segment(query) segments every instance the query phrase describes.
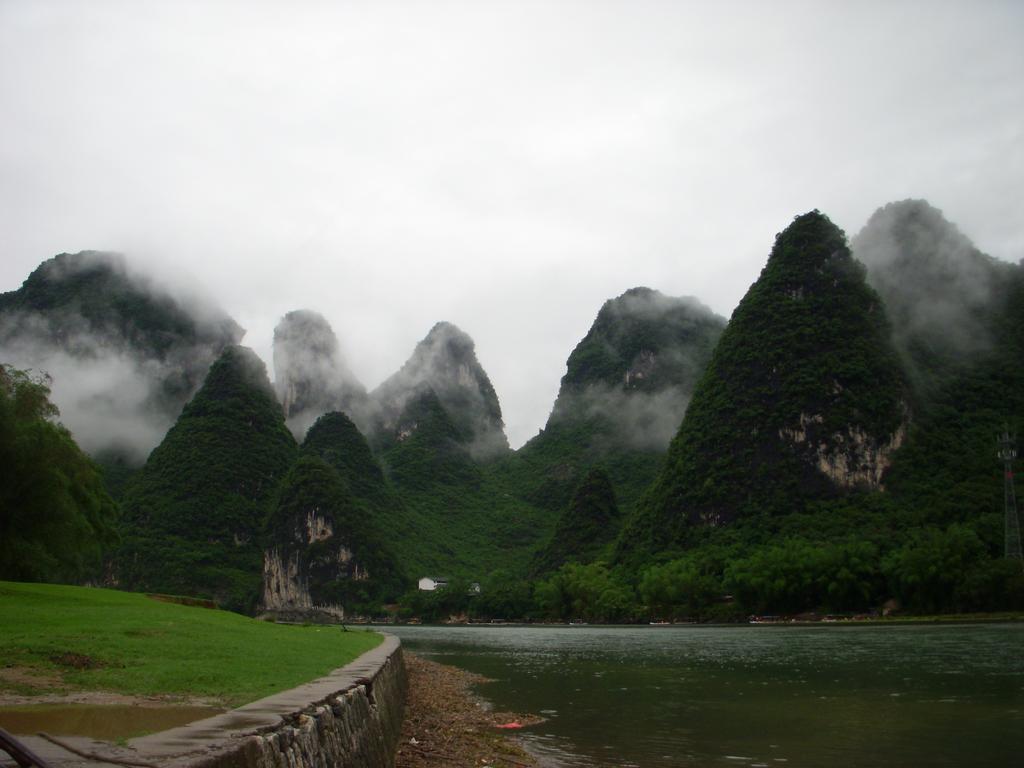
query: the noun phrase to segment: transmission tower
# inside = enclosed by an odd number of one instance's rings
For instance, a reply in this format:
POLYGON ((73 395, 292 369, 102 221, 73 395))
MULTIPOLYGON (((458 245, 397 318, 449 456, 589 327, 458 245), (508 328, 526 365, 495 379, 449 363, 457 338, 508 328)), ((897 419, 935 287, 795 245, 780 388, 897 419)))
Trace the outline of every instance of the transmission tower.
POLYGON ((1018 560, 1023 564, 1019 518, 1017 511, 1013 472, 1013 461, 1016 457, 1015 439, 1009 432, 1008 427, 1004 424, 1003 432, 999 440, 1000 449, 997 455, 1004 463, 1005 552, 1005 558, 1018 560))

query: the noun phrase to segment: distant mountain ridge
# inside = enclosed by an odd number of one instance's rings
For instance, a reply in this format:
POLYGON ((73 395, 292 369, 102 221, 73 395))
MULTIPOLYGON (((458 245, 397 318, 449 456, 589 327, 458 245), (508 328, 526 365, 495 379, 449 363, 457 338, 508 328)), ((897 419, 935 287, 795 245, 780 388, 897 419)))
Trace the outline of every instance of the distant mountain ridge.
MULTIPOLYGON (((370 393, 351 374, 328 320, 308 309, 287 313, 275 334, 275 386, 252 351, 227 345, 140 474, 125 480, 123 542, 112 571, 124 586, 211 596, 238 610, 264 609, 299 618, 318 605, 372 613, 425 573, 506 585, 520 605, 531 600, 528 579, 548 578, 544 601, 561 585, 614 583, 615 616, 628 619, 636 599, 650 600, 671 615, 731 616, 730 611, 860 610, 896 598, 917 610, 1010 606, 1024 584, 1002 559, 1002 466, 993 458, 996 432, 1024 433, 1024 268, 987 257, 924 200, 891 203, 875 213, 852 242, 819 210, 799 216, 777 236, 763 270, 727 323, 695 299, 668 297, 648 288, 634 288, 606 302, 571 354, 545 429, 517 451, 509 450, 497 395, 468 334, 448 322, 435 325, 398 371, 370 393)), ((146 364, 164 372, 195 337, 208 355, 230 327, 184 305, 175 308, 125 277, 126 305, 103 315, 92 336, 66 330, 95 327, 75 300, 43 280, 43 303, 31 291, 0 296, 0 331, 59 352, 72 374, 115 349, 115 360, 146 364), (100 333, 112 333, 110 345, 95 343, 100 333)), ((100 257, 95 272, 104 280, 125 270, 100 257)))

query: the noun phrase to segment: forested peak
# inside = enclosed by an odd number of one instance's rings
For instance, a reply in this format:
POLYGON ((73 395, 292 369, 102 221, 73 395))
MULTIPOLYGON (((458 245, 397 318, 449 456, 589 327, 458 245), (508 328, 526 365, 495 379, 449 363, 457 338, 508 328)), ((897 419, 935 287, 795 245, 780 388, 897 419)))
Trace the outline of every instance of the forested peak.
POLYGON ((397 421, 397 431, 399 441, 405 440, 408 436, 417 431, 423 424, 431 424, 434 429, 440 428, 444 436, 460 442, 464 436, 460 434, 455 421, 445 407, 437 392, 429 385, 420 385, 410 395, 406 401, 397 421))
POLYGON ((819 211, 798 216, 776 239, 762 274, 740 302, 721 337, 670 450, 663 472, 648 494, 633 525, 632 535, 679 542, 688 524, 721 524, 752 514, 781 514, 802 508, 810 499, 835 497, 858 489, 880 489, 893 453, 904 441, 908 413, 906 381, 889 338, 889 328, 880 300, 864 281, 864 270, 852 259, 843 232, 819 211))
POLYGON ((302 445, 303 449, 318 452, 331 448, 342 447, 346 448, 356 445, 366 445, 365 438, 351 419, 345 413, 335 411, 324 414, 316 420, 307 433, 302 445))
POLYGON ((639 286, 627 290, 619 296, 605 302, 598 314, 598 321, 604 319, 611 320, 631 317, 641 320, 662 320, 666 315, 685 314, 695 317, 711 317, 724 324, 724 321, 698 299, 691 296, 678 297, 668 296, 657 290, 647 287, 639 286))
POLYGON ((206 594, 235 609, 250 610, 258 596, 260 550, 258 538, 279 482, 296 458, 297 446, 286 426, 261 359, 248 347, 230 346, 211 365, 205 381, 127 490, 123 504, 126 524, 125 538, 117 560, 121 582, 133 588, 181 594, 206 594))
POLYGON ((383 488, 384 478, 380 468, 373 456, 366 439, 355 424, 345 413, 331 412, 320 417, 308 431, 302 446, 302 453, 318 456, 334 467, 357 493, 374 492, 383 488))
POLYGON ((182 417, 195 416, 219 405, 235 403, 250 403, 254 406, 258 405, 261 412, 284 418, 267 375, 266 366, 255 352, 244 346, 233 345, 226 348, 210 368, 202 387, 184 409, 182 417))
POLYGON ((605 302, 587 334, 569 356, 560 394, 598 383, 628 388, 660 389, 669 386, 692 386, 695 369, 701 369, 726 322, 693 297, 670 297, 650 288, 637 287, 605 302))
POLYGON ((810 290, 825 294, 830 293, 833 280, 841 278, 862 281, 864 273, 863 267, 856 263, 851 256, 845 233, 826 216, 816 210, 796 217, 786 229, 776 235, 774 245, 757 283, 764 287, 771 286, 788 290, 810 290))

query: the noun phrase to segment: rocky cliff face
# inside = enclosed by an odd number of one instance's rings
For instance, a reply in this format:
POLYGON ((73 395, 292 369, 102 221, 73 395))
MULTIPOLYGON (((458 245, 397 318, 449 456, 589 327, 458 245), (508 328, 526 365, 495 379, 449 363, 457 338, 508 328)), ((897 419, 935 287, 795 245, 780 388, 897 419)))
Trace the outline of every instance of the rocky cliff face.
POLYGON ((210 365, 225 348, 240 341, 244 331, 220 309, 199 298, 173 294, 131 270, 124 257, 117 254, 88 251, 75 254, 61 254, 37 267, 19 290, 0 295, 0 358, 14 366, 47 371, 53 378, 53 398, 61 410, 63 420, 83 448, 94 454, 113 452, 139 464, 163 436, 201 384, 210 365))
POLYGON ((454 325, 442 322, 434 326, 425 339, 418 344, 410 358, 399 371, 380 385, 371 395, 377 416, 377 431, 389 436, 398 434, 409 426, 398 424, 411 401, 429 391, 434 394, 456 428, 459 441, 465 444, 475 459, 488 459, 507 453, 508 445, 496 392, 476 356, 474 343, 470 337, 454 325))
POLYGON ((306 431, 319 416, 331 411, 341 411, 362 416, 366 410, 366 391, 345 363, 337 338, 329 324, 320 314, 309 310, 298 310, 286 314, 275 328, 273 350, 276 389, 284 410, 288 425, 297 438, 302 438, 306 431))
POLYGON ((906 437, 906 423, 901 423, 894 433, 881 439, 868 433, 861 427, 849 426, 832 434, 824 431, 825 417, 820 414, 813 415, 801 413, 797 426, 780 428, 778 432, 780 438, 798 451, 805 462, 814 466, 837 487, 847 489, 883 490, 883 475, 891 464, 893 453, 901 447, 906 437))
POLYGON ((290 473, 283 486, 282 499, 272 521, 272 544, 263 554, 263 582, 259 610, 278 616, 307 619, 318 617, 345 619, 345 605, 341 601, 333 602, 325 589, 332 582, 360 582, 370 579, 369 570, 357 562, 348 544, 352 537, 343 530, 336 530, 336 519, 343 516, 344 490, 332 479, 317 478, 317 474, 329 473, 329 466, 312 464, 306 459, 290 473), (314 601, 315 592, 322 602, 314 601))
POLYGON ((626 548, 631 537, 656 548, 686 539, 688 526, 724 524, 744 515, 788 513, 802 509, 809 500, 838 496, 856 489, 880 489, 894 451, 903 443, 909 416, 907 385, 890 339, 890 329, 878 295, 865 284, 864 271, 852 258, 843 233, 816 210, 797 218, 777 239, 761 276, 737 307, 696 390, 664 468, 621 539, 626 548))

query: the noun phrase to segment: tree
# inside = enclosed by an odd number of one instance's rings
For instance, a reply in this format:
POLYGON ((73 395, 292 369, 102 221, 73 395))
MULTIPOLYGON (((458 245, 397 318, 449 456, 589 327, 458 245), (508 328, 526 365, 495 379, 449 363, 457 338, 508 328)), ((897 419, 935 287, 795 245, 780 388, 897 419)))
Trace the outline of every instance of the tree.
POLYGON ((643 573, 639 586, 639 592, 653 617, 668 619, 691 617, 699 620, 722 594, 721 580, 713 575, 703 572, 695 558, 682 558, 660 565, 652 566, 643 573))
POLYGON ((0 578, 16 580, 74 580, 82 577, 88 567, 98 565, 102 548, 114 540, 113 523, 118 509, 104 487, 100 470, 79 448, 66 428, 55 420, 59 411, 49 399, 49 377, 32 375, 0 363, 0 578))
POLYGON ((623 622, 632 620, 636 612, 635 599, 631 589, 615 577, 602 561, 585 565, 567 563, 549 579, 536 585, 535 593, 538 605, 549 618, 606 622, 623 622))

